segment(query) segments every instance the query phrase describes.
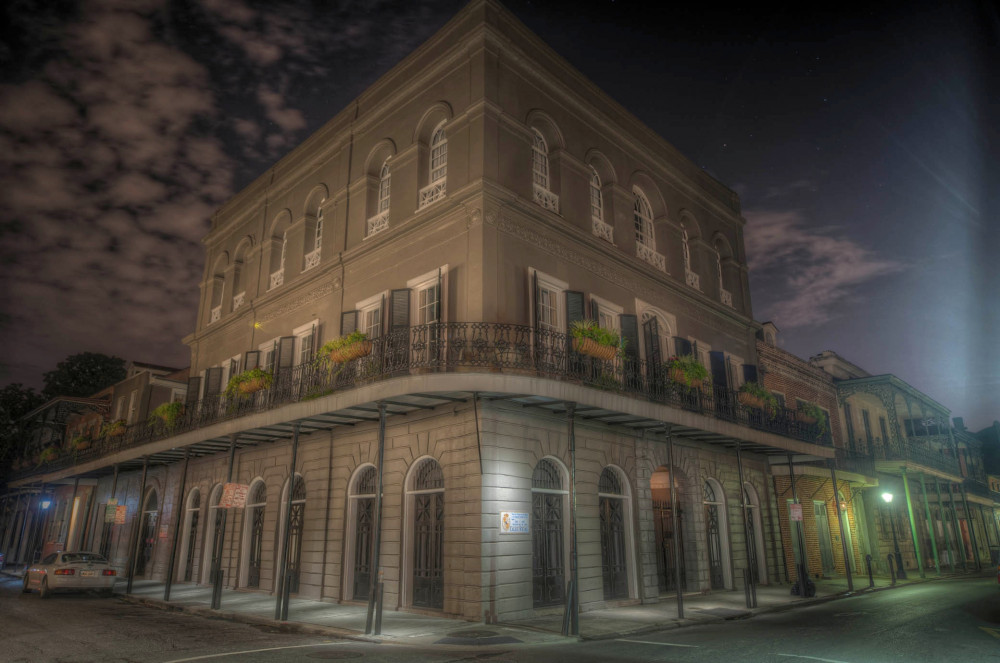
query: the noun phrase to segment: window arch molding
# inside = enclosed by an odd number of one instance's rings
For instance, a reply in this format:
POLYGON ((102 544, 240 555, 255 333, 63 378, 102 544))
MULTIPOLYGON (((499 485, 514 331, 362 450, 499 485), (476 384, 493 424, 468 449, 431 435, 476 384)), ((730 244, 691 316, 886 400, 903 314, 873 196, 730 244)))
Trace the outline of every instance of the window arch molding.
POLYGON ((681 257, 681 261, 686 284, 701 291, 701 286, 698 257, 699 253, 697 249, 701 243, 701 231, 697 220, 691 212, 685 209, 679 211, 676 231, 679 238, 681 257))
POLYGON ((768 584, 767 564, 766 553, 764 543, 764 532, 762 523, 761 506, 759 497, 760 493, 752 483, 748 481, 743 484, 745 502, 747 511, 746 516, 753 533, 753 551, 755 556, 757 577, 755 582, 768 584))
POLYGON ((364 171, 365 183, 366 224, 361 233, 362 238, 370 237, 388 228, 390 211, 392 201, 391 190, 392 162, 398 151, 395 144, 390 138, 384 138, 376 143, 369 153, 365 161, 364 171))
MULTIPOLYGON (((343 587, 340 598, 347 600, 353 600, 354 594, 357 568, 356 557, 359 549, 358 542, 359 515, 361 515, 362 500, 375 499, 377 492, 377 474, 372 478, 372 472, 377 473, 377 466, 372 463, 362 463, 352 473, 347 484, 346 520, 347 526, 343 549, 343 587)), ((371 514, 373 527, 375 525, 374 518, 375 514, 371 514)))
POLYGON ((204 529, 202 536, 202 565, 200 570, 201 584, 211 584, 212 553, 215 544, 216 522, 219 512, 218 506, 223 490, 223 483, 216 483, 209 492, 209 498, 202 508, 205 510, 204 529))
POLYGON ((647 338, 648 331, 653 326, 647 323, 651 320, 655 320, 656 338, 657 347, 652 349, 654 354, 659 350, 659 361, 663 361, 675 353, 671 339, 678 334, 677 320, 675 315, 667 313, 656 307, 648 305, 642 305, 637 307, 640 337, 640 357, 647 361, 651 361, 657 358, 650 356, 650 343, 655 342, 647 338))
POLYGON ((290 210, 286 208, 278 212, 274 217, 270 225, 267 236, 263 244, 265 255, 264 259, 267 265, 265 278, 268 279, 266 290, 276 288, 284 283, 285 268, 288 248, 287 243, 288 230, 292 223, 292 215, 290 210))
POLYGON ((199 531, 199 520, 201 505, 201 490, 198 486, 189 491, 184 503, 184 511, 181 542, 177 574, 178 581, 187 581, 194 578, 193 568, 197 562, 197 556, 194 552, 197 548, 199 531))
POLYGON ((274 556, 276 569, 274 584, 276 589, 278 584, 278 575, 284 562, 284 543, 286 529, 289 523, 287 518, 288 504, 291 495, 293 524, 302 528, 293 531, 289 541, 289 557, 291 564, 286 568, 286 572, 294 570, 298 576, 292 584, 291 593, 297 593, 302 571, 300 567, 301 561, 301 550, 305 535, 305 521, 301 512, 297 515, 294 510, 300 505, 303 512, 307 503, 307 482, 301 473, 295 471, 291 483, 286 476, 283 482, 279 504, 279 526, 277 530, 278 537, 275 543, 276 547, 274 556))
POLYGON ((721 232, 715 232, 712 237, 712 247, 714 255, 715 269, 715 279, 717 283, 718 296, 723 304, 733 307, 733 292, 737 289, 732 274, 735 263, 732 247, 728 239, 721 232))
POLYGON ((302 249, 304 258, 302 269, 307 270, 318 265, 321 252, 324 223, 324 205, 329 197, 329 189, 323 182, 314 187, 307 197, 305 202, 303 214, 303 222, 304 228, 302 249))
POLYGON ((222 306, 226 288, 226 277, 230 267, 230 255, 228 251, 224 251, 215 259, 210 277, 210 298, 208 304, 208 325, 216 322, 221 318, 222 306))
MULTIPOLYGON (((638 580, 635 544, 635 537, 633 527, 633 500, 632 487, 626 471, 621 467, 614 464, 608 464, 603 467, 599 477, 597 494, 599 499, 606 498, 620 500, 622 505, 622 543, 624 547, 625 565, 629 598, 634 598, 638 596, 638 580)), ((601 517, 605 515, 602 510, 601 517)), ((602 541, 602 552, 604 546, 602 541)))
POLYGON ((527 138, 530 150, 531 180, 532 200, 544 208, 558 214, 560 210, 559 200, 561 175, 558 153, 565 147, 565 142, 557 125, 548 114, 538 109, 533 109, 526 115, 525 122, 528 131, 527 138))
POLYGON ((240 587, 248 586, 248 578, 250 565, 251 547, 255 543, 253 535, 255 513, 256 509, 263 509, 266 515, 267 496, 267 485, 263 478, 258 476, 249 483, 246 506, 243 515, 242 533, 240 545, 240 564, 238 582, 240 587))
POLYGON ((712 572, 713 558, 719 566, 721 575, 719 579, 722 588, 729 589, 733 587, 730 535, 728 519, 728 501, 722 484, 716 479, 712 477, 706 477, 703 481, 702 488, 703 492, 702 499, 705 522, 704 527, 707 539, 706 543, 706 556, 704 560, 710 587, 712 583, 712 572), (709 513, 714 516, 715 520, 713 525, 709 513))
POLYGON ((232 297, 230 311, 236 311, 246 303, 247 280, 248 274, 244 272, 251 253, 254 247, 254 239, 252 235, 247 235, 242 238, 236 246, 233 255, 233 261, 230 267, 232 286, 232 297))
MULTIPOLYGON (((403 480, 404 516, 402 523, 402 559, 400 565, 400 604, 408 607, 414 605, 414 573, 416 505, 416 494, 442 494, 447 506, 447 478, 444 473, 444 468, 438 459, 430 455, 424 455, 415 459, 410 465, 403 480)), ((447 592, 449 579, 442 573, 443 591, 447 592)), ((444 532, 447 533, 448 521, 445 513, 444 532)), ((442 556, 444 546, 440 548, 442 556)))

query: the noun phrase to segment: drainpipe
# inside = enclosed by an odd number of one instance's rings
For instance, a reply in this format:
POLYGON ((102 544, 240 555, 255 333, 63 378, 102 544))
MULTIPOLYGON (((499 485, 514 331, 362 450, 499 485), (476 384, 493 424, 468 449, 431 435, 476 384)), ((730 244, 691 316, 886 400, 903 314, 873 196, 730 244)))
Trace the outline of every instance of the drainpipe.
POLYGON ((185 510, 184 499, 189 460, 189 448, 185 448, 184 455, 184 463, 181 480, 178 493, 178 497, 175 503, 176 514, 175 519, 174 533, 167 570, 167 574, 164 592, 164 601, 169 601, 176 557, 177 547, 182 521, 182 516, 185 510))
POLYGON ((920 473, 920 480, 926 515, 926 519, 930 536, 933 558, 937 575, 940 576, 941 572, 934 528, 926 492, 926 488, 924 475, 920 473))
POLYGON ((902 477, 911 532, 911 536, 914 546, 917 565, 919 574, 921 578, 925 578, 925 572, 923 564, 923 560, 918 543, 917 532, 915 525, 910 489, 905 467, 901 468, 902 477))

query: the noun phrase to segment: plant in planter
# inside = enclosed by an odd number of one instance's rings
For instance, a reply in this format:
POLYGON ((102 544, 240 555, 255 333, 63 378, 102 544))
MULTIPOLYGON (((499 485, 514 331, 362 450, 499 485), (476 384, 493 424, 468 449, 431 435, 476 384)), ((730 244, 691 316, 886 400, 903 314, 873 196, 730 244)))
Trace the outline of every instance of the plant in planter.
POLYGON ((778 405, 777 398, 768 390, 764 386, 757 382, 746 382, 740 388, 737 395, 738 401, 745 406, 763 410, 772 415, 777 411, 778 405))
POLYGON ((372 350, 372 342, 366 333, 361 331, 355 331, 349 334, 327 341, 319 350, 317 354, 320 357, 327 357, 332 363, 343 363, 361 357, 369 355, 372 350))
POLYGON ((273 381, 273 377, 272 373, 259 367, 243 371, 229 379, 225 392, 226 397, 232 398, 238 395, 249 395, 266 388, 270 387, 273 381))
POLYGON ((800 402, 796 412, 796 419, 800 422, 810 425, 814 425, 817 430, 817 438, 822 438, 825 434, 827 430, 827 417, 826 412, 814 403, 800 402))
POLYGON ((699 388, 708 381, 708 370, 691 354, 679 356, 673 356, 669 358, 665 365, 671 380, 684 384, 690 387, 699 388))
POLYGON ((59 457, 58 449, 55 447, 48 447, 42 451, 39 455, 39 464, 49 463, 55 460, 59 457))
POLYGON ((573 339, 572 343, 574 351, 606 361, 612 359, 617 355, 623 353, 624 343, 618 332, 600 327, 595 321, 586 319, 574 321, 571 325, 570 333, 573 339))
POLYGON ((102 437, 117 437, 125 434, 127 424, 124 419, 119 419, 107 423, 102 427, 101 434, 102 437))
POLYGON ((163 403, 155 408, 151 413, 149 419, 151 423, 162 422, 167 429, 172 429, 184 413, 184 403, 176 401, 172 402, 163 403))
POLYGON ((91 438, 87 435, 77 435, 70 443, 70 449, 73 451, 83 451, 89 449, 92 443, 91 438))

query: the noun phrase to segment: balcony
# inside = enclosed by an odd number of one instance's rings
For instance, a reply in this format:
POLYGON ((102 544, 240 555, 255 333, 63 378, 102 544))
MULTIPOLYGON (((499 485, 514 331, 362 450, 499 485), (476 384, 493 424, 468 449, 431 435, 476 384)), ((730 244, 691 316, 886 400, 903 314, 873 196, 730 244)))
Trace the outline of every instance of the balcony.
POLYGON ((284 268, 270 274, 269 289, 273 289, 282 285, 283 284, 284 268))
POLYGON ((246 293, 245 291, 235 294, 233 298, 232 306, 233 312, 239 308, 244 305, 245 301, 245 297, 246 293))
POLYGON ((689 269, 685 271, 686 275, 686 281, 687 285, 695 289, 700 290, 700 276, 696 273, 689 269))
POLYGON ((306 271, 318 266, 320 264, 321 252, 321 248, 317 248, 305 255, 304 260, 305 260, 304 269, 306 271))
POLYGON ((389 222, 389 210, 386 210, 368 219, 366 223, 366 238, 370 237, 388 228, 389 222))
POLYGON ((692 388, 669 379, 669 372, 661 365, 651 365, 643 361, 617 358, 606 361, 590 358, 573 351, 571 338, 564 333, 536 331, 526 326, 486 323, 440 323, 413 327, 372 340, 372 354, 333 366, 323 360, 279 370, 270 387, 250 395, 229 397, 219 394, 188 404, 183 415, 169 430, 160 421, 142 422, 128 426, 125 435, 100 439, 89 449, 21 473, 27 475, 54 471, 214 424, 410 374, 443 373, 499 373, 575 383, 601 391, 673 407, 753 429, 827 447, 833 445, 829 433, 820 436, 816 426, 798 422, 793 410, 782 410, 773 414, 739 404, 736 392, 722 387, 692 388))
POLYGON ((961 477, 959 462, 950 449, 951 441, 948 435, 925 437, 905 438, 901 440, 883 440, 876 437, 870 446, 876 461, 906 461, 940 470, 961 477))
POLYGON ((421 189, 419 193, 418 209, 421 209, 445 197, 446 191, 446 179, 442 178, 421 189))
POLYGON ((210 312, 210 319, 209 323, 211 324, 216 322, 221 319, 221 305, 213 307, 210 312))
POLYGON ((727 290, 723 288, 720 288, 720 300, 725 306, 733 307, 733 303, 732 294, 727 290))
POLYGON ((967 493, 989 499, 994 499, 996 493, 992 492, 987 482, 979 478, 969 477, 963 480, 963 484, 967 493))
POLYGON ((592 217, 592 227, 594 235, 611 243, 614 244, 613 235, 613 230, 612 226, 597 218, 592 217))
POLYGON ((665 261, 665 257, 647 246, 643 244, 636 244, 636 253, 637 257, 650 264, 661 271, 666 271, 665 261))
POLYGON ((559 214, 559 196, 537 184, 533 184, 533 198, 535 202, 544 208, 555 213, 559 214))

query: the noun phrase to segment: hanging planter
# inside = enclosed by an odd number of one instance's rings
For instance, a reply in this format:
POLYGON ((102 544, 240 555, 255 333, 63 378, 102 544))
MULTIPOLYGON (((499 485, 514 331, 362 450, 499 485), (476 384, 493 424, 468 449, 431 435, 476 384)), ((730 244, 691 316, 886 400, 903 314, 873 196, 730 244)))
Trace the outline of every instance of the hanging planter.
POLYGON ((81 435, 74 438, 71 444, 73 451, 83 451, 89 449, 92 443, 90 437, 81 435))
POLYGON ((577 320, 572 323, 570 331, 572 338, 572 349, 576 352, 605 361, 612 360, 624 347, 622 340, 617 332, 600 327, 597 323, 591 320, 577 320))
POLYGON ((151 422, 161 421, 168 429, 172 429, 184 413, 184 403, 176 401, 159 404, 150 414, 150 418, 151 422))
POLYGON ((617 346, 603 345, 590 338, 574 338, 572 343, 574 351, 606 361, 613 359, 617 351, 617 346))
POLYGON ((233 397, 238 394, 247 395, 260 391, 271 386, 273 380, 273 376, 270 372, 260 368, 254 368, 235 375, 228 382, 225 393, 226 397, 233 397))
POLYGON ((680 356, 672 356, 666 363, 670 379, 674 382, 686 385, 693 388, 701 388, 708 378, 708 374, 707 369, 691 354, 680 356))
POLYGON ((740 388, 737 394, 737 400, 744 406, 764 411, 772 415, 777 411, 778 406, 778 402, 775 396, 762 385, 757 382, 746 382, 740 388))
POLYGON ((330 340, 319 349, 318 355, 327 357, 331 363, 344 363, 368 355, 372 352, 373 343, 365 332, 355 331, 350 334, 330 340))
POLYGON ((118 419, 104 425, 101 433, 103 437, 119 437, 124 435, 126 431, 126 423, 124 419, 118 419))

